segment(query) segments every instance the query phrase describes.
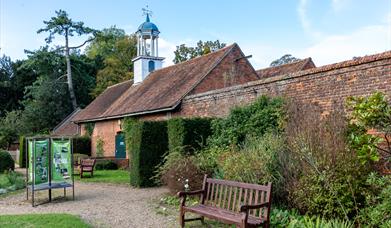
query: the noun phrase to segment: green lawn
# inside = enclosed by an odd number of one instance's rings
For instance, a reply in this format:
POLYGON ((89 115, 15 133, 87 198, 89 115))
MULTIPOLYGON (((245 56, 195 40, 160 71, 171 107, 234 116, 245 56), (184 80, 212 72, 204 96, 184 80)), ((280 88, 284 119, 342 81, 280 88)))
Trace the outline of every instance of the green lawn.
POLYGON ((130 178, 129 171, 125 170, 95 170, 94 172, 94 176, 90 178, 90 174, 88 172, 85 176, 84 174, 82 179, 80 179, 80 176, 75 176, 75 180, 85 182, 107 183, 122 184, 129 184, 130 182, 130 178))
POLYGON ((5 228, 17 228, 21 227, 42 228, 49 228, 53 227, 60 228, 86 228, 91 226, 86 223, 79 217, 74 215, 64 214, 31 214, 27 215, 0 215, 0 227, 5 228))

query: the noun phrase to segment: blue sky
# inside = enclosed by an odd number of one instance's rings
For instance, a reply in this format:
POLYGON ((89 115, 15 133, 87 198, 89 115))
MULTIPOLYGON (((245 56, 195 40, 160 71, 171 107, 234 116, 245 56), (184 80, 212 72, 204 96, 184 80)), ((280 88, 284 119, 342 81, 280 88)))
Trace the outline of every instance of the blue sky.
MULTIPOLYGON (((161 34, 159 55, 166 57, 165 65, 172 65, 173 53, 176 45, 183 43, 193 46, 199 40, 213 40, 217 39, 228 44, 235 42, 242 48, 245 54, 254 56, 250 60, 257 69, 268 66, 270 62, 288 53, 300 58, 312 57, 317 66, 350 59, 354 56, 361 56, 391 50, 391 0, 385 0, 284 0, 241 0, 208 1, 204 0, 191 1, 175 0, 166 1, 151 0, 147 1, 143 0, 133 1, 127 0, 39 0, 0 0, 0 55, 9 55, 13 59, 20 59, 25 58, 24 49, 31 50, 37 49, 44 44, 45 35, 35 33, 39 28, 43 27, 42 21, 50 19, 55 10, 62 9, 66 10, 74 21, 83 21, 88 26, 98 29, 106 28, 115 25, 132 34, 145 19, 142 15, 141 8, 148 4, 153 13, 152 21, 159 27, 161 34)), ((73 39, 73 44, 79 44, 84 38, 73 39)), ((61 38, 55 41, 61 43, 61 38)))

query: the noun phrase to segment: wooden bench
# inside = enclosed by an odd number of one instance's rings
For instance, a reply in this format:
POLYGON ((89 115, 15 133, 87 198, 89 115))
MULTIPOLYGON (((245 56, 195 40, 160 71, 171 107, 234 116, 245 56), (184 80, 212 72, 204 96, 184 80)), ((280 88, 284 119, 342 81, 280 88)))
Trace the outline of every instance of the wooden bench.
POLYGON ((269 227, 270 219, 271 197, 272 184, 269 182, 267 186, 261 185, 244 183, 238 182, 208 178, 205 174, 202 190, 185 192, 178 192, 178 196, 181 197, 180 212, 180 226, 184 228, 185 222, 199 220, 204 223, 204 217, 217 220, 227 224, 232 224, 242 228, 253 227, 269 227), (200 195, 200 204, 193 206, 186 206, 186 198, 193 195, 200 195), (200 217, 196 218, 185 219, 185 212, 190 212, 200 215, 200 217))
POLYGON ((95 164, 96 163, 96 159, 82 159, 80 165, 80 178, 83 178, 83 173, 87 172, 91 173, 91 177, 93 177, 93 173, 95 164))

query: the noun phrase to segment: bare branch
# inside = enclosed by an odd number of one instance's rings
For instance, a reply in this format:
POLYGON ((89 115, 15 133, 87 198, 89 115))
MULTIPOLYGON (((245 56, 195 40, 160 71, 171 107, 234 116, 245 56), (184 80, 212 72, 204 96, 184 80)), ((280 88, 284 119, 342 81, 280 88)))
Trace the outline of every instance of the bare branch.
POLYGON ((87 40, 82 44, 77 46, 71 47, 68 48, 70 49, 76 49, 82 47, 89 42, 93 41, 95 38, 94 36, 93 38, 91 38, 87 40))

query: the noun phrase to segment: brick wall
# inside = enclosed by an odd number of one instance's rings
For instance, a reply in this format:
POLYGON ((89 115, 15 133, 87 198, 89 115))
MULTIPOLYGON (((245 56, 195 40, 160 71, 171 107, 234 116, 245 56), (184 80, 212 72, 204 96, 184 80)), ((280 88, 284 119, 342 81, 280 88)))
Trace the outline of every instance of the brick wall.
POLYGON ((324 114, 329 113, 333 108, 340 107, 348 96, 363 95, 367 95, 377 91, 382 91, 391 97, 391 51, 371 56, 370 56, 307 70, 296 73, 278 76, 254 81, 243 85, 226 88, 185 97, 182 103, 179 112, 175 115, 188 116, 222 116, 227 115, 230 109, 235 106, 242 105, 252 102, 259 96, 263 94, 273 96, 277 95, 300 101, 304 103, 316 103, 323 108, 324 114))

